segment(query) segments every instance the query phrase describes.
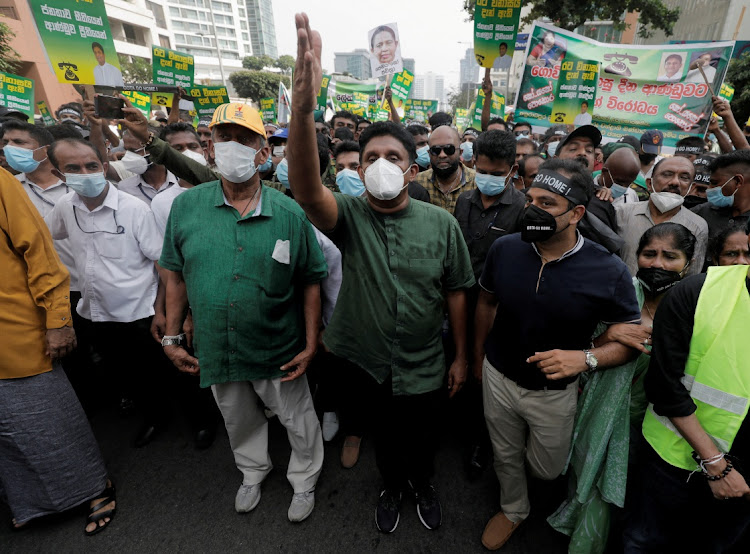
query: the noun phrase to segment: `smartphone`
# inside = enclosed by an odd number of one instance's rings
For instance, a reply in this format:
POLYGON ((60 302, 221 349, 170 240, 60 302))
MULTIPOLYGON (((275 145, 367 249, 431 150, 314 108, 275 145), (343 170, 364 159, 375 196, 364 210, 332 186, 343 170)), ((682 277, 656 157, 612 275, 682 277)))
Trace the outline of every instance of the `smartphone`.
POLYGON ((106 119, 124 119, 124 114, 123 109, 125 105, 124 100, 118 97, 103 95, 100 94, 95 97, 95 111, 97 116, 106 119))

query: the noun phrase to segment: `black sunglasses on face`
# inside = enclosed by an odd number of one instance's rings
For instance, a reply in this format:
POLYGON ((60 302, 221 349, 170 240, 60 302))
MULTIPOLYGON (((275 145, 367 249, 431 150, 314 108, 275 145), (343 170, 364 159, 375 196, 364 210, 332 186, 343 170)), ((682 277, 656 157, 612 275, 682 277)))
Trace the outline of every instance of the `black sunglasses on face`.
POLYGON ((456 152, 456 147, 453 145, 437 145, 430 147, 430 153, 435 156, 439 156, 442 150, 446 155, 451 156, 456 152))

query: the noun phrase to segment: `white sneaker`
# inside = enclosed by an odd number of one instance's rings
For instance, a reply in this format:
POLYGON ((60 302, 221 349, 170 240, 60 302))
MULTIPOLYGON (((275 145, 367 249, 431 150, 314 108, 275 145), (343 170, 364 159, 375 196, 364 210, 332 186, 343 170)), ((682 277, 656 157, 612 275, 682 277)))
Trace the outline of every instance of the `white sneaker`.
POLYGON ((259 503, 261 496, 261 484, 249 485, 242 484, 238 490, 235 501, 235 510, 239 513, 246 513, 252 511, 259 503))
POLYGON ((292 522, 300 522, 304 520, 312 513, 314 506, 314 490, 303 493, 294 493, 288 512, 288 519, 292 522))
POLYGON ((336 412, 325 412, 323 415, 322 430, 322 434, 324 442, 329 442, 334 439, 339 430, 339 420, 336 412))

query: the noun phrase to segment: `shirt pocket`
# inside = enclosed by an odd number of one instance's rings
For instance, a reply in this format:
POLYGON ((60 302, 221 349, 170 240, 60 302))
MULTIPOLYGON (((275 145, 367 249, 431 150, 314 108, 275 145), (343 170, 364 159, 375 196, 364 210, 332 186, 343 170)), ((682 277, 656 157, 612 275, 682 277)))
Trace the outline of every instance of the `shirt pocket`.
POLYGON ((289 248, 289 241, 284 241, 278 240, 274 246, 273 251, 264 256, 263 265, 263 273, 261 286, 268 296, 277 298, 286 296, 290 291, 293 286, 293 269, 291 263, 291 254, 289 248))
POLYGON ((100 232, 98 232, 95 237, 95 242, 98 253, 102 257, 110 259, 121 259, 124 257, 125 243, 125 234, 115 234, 100 232))
POLYGON ((408 272, 411 277, 415 278, 417 283, 422 283, 426 286, 430 281, 439 282, 443 274, 442 260, 429 258, 422 259, 409 259, 408 272))

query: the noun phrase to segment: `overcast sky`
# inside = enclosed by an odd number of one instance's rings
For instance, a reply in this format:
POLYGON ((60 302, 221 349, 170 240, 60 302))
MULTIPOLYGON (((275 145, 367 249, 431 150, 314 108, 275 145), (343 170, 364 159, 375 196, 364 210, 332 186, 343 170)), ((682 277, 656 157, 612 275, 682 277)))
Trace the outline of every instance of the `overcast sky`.
POLYGON ((312 28, 321 32, 323 44, 322 61, 323 69, 334 71, 334 52, 347 52, 359 48, 368 48, 367 31, 383 23, 397 22, 400 36, 402 57, 416 59, 416 73, 421 74, 431 71, 444 76, 446 91, 459 84, 459 61, 464 57, 466 49, 472 46, 473 22, 467 22, 462 0, 380 0, 374 1, 354 0, 333 2, 324 0, 274 0, 273 5, 278 51, 279 55, 288 54, 296 57, 296 34, 293 14, 304 11, 308 14, 312 28))

